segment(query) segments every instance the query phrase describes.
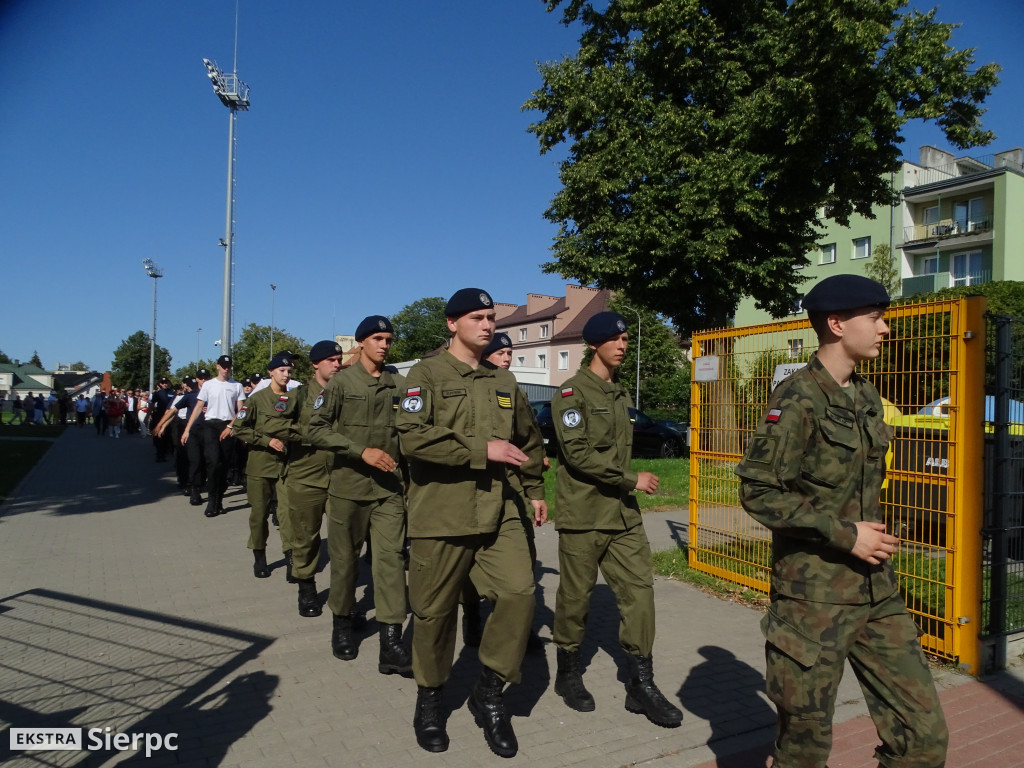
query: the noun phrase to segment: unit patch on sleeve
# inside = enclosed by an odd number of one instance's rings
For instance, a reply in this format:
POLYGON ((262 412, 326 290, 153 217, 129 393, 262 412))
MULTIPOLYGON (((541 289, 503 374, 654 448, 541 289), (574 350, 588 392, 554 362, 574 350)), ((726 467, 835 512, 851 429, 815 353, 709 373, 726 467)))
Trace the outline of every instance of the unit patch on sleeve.
MULTIPOLYGON (((416 395, 411 395, 404 398, 401 404, 403 410, 409 413, 416 413, 422 410, 423 402, 420 396, 416 395)), ((419 392, 418 388, 414 391, 419 392)))
POLYGON ((244 419, 246 415, 247 410, 245 406, 243 406, 239 411, 236 418, 240 419, 244 419))
POLYGON ((563 413, 562 418, 563 424, 568 428, 575 428, 581 424, 582 420, 580 412, 576 409, 569 409, 563 413))
POLYGON ((496 396, 497 402, 500 408, 505 409, 512 409, 512 401, 510 393, 497 391, 496 396))
POLYGON ((320 393, 315 399, 313 405, 313 410, 319 409, 323 405, 324 399, 324 393, 322 389, 320 393))

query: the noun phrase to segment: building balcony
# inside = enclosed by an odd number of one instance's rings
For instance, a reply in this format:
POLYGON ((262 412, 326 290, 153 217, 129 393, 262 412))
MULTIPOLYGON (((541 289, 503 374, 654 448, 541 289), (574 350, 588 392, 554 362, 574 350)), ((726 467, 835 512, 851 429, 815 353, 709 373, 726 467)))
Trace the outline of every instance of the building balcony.
POLYGON ((903 278, 901 294, 904 298, 926 293, 931 293, 948 288, 975 285, 992 282, 992 270, 975 270, 968 272, 941 272, 919 275, 903 278))
POLYGON ((908 244, 923 241, 931 241, 942 240, 972 234, 978 234, 991 231, 993 226, 991 217, 982 219, 945 219, 933 224, 908 226, 904 228, 904 244, 908 244))

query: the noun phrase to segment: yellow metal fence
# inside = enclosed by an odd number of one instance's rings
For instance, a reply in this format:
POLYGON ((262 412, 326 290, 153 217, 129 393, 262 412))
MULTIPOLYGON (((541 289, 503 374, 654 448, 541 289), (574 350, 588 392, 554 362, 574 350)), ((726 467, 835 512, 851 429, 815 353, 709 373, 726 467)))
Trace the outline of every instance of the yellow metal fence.
MULTIPOLYGON (((984 418, 984 298, 969 298, 895 306, 886 313, 891 329, 880 357, 858 369, 878 388, 895 435, 882 502, 889 529, 903 540, 894 562, 908 606, 922 630, 925 650, 977 672, 979 654, 984 418)), ((817 343, 806 319, 705 332, 693 336, 694 380, 692 389, 689 565, 709 574, 767 592, 771 558, 769 532, 742 511, 738 498, 739 482, 733 471, 764 413, 773 386, 807 360, 817 343)))

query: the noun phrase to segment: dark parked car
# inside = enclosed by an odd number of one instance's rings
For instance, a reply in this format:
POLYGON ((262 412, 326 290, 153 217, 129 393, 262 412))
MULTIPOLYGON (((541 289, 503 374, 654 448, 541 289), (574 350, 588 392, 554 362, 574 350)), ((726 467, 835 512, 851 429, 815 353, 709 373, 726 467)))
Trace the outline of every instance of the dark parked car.
MULTIPOLYGON (((688 455, 686 429, 676 425, 669 426, 663 422, 656 422, 643 413, 630 408, 629 413, 634 426, 633 445, 633 457, 653 457, 670 458, 688 455)), ((537 414, 537 420, 549 455, 554 455, 557 448, 557 439, 554 427, 550 403, 544 403, 537 414)))

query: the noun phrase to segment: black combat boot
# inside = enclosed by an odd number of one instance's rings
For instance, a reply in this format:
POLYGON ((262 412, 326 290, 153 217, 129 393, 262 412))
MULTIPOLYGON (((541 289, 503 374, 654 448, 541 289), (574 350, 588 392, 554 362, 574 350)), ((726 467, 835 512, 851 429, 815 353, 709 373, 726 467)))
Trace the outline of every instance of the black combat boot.
POLYGON ((653 678, 653 656, 630 655, 629 659, 630 669, 630 679, 626 689, 625 707, 628 711, 645 715, 652 722, 663 727, 677 727, 683 719, 683 713, 666 699, 655 684, 653 678))
POLYGON ((311 578, 298 581, 298 611, 300 616, 305 617, 316 617, 321 615, 322 609, 318 601, 316 587, 314 578, 311 578))
POLYGON ((333 654, 337 658, 345 661, 356 659, 358 652, 358 644, 354 636, 351 618, 347 616, 334 615, 331 641, 333 654))
POLYGON ((198 506, 202 505, 202 498, 200 490, 198 486, 194 485, 191 486, 190 499, 190 505, 194 506, 198 506))
POLYGON ((483 729, 486 740, 492 751, 499 756, 509 758, 515 756, 518 750, 518 744, 509 717, 506 712, 502 692, 505 684, 496 673, 485 666, 478 681, 471 694, 468 703, 470 711, 474 716, 477 725, 483 729))
POLYGON ((266 560, 265 549, 253 550, 253 553, 254 558, 253 571, 255 577, 260 579, 269 577, 271 573, 266 560))
POLYGON ((568 707, 579 712, 590 712, 595 710, 595 699, 583 685, 579 651, 569 651, 562 648, 557 648, 557 669, 554 687, 555 692, 562 697, 568 707))
POLYGON ((441 699, 442 687, 433 688, 420 686, 418 690, 415 715, 413 723, 417 742, 424 750, 432 752, 442 752, 448 749, 449 741, 441 711, 441 699))
POLYGON ((391 674, 408 675, 412 672, 411 654, 402 643, 402 624, 381 624, 379 634, 380 646, 378 670, 382 674, 391 674))
POLYGON ((297 583, 297 581, 293 575, 293 564, 292 551, 288 550, 283 553, 286 565, 286 570, 285 575, 287 583, 297 583))
POLYGON ((208 497, 207 505, 204 511, 204 515, 209 518, 216 517, 220 512, 220 504, 215 494, 211 493, 208 497))
POLYGON ((480 613, 480 600, 474 600, 463 605, 462 631, 463 641, 466 646, 475 648, 479 647, 482 640, 482 625, 480 613))

